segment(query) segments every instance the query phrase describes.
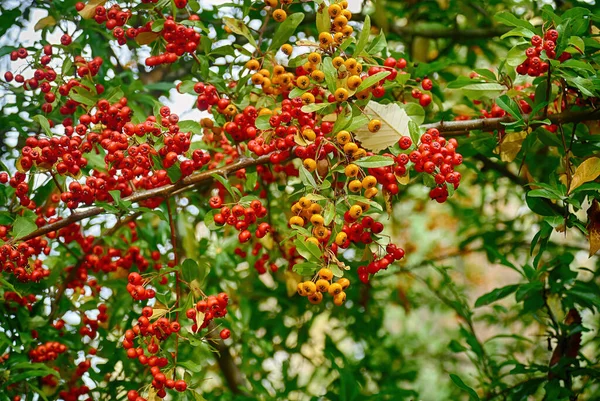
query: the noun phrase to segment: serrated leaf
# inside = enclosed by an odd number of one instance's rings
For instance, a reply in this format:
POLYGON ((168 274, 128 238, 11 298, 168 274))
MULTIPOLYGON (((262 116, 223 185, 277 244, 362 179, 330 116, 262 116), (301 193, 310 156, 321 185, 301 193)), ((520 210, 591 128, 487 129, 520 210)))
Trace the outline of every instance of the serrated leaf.
POLYGON ((374 119, 380 120, 382 125, 380 130, 375 133, 371 133, 366 126, 355 131, 355 136, 361 143, 364 148, 377 153, 396 143, 400 137, 409 133, 408 126, 410 119, 404 110, 396 103, 392 103, 385 105, 370 101, 365 108, 365 112, 374 119))
POLYGON ((282 45, 286 43, 292 34, 293 34, 304 18, 304 13, 293 13, 286 18, 277 28, 273 36, 272 42, 269 46, 269 50, 279 49, 282 45))
POLYGON ((600 157, 592 157, 582 162, 577 168, 572 178, 571 184, 569 188, 569 193, 578 187, 587 182, 593 181, 600 176, 600 157))

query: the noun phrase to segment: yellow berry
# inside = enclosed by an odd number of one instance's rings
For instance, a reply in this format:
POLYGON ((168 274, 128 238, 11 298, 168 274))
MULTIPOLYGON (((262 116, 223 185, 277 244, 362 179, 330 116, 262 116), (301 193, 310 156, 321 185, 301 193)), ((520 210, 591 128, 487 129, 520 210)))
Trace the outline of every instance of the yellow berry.
POLYGON ((277 0, 265 0, 265 4, 268 6, 273 8, 277 6, 277 0))
POLYGON ((315 226, 313 230, 313 235, 315 235, 318 239, 323 240, 329 237, 330 232, 328 229, 323 226, 315 226))
POLYGON ((344 64, 347 70, 351 70, 355 69, 358 63, 356 59, 352 58, 350 58, 346 60, 344 64))
POLYGON ((336 235, 335 239, 335 243, 340 246, 344 244, 346 242, 347 238, 347 234, 344 232, 340 232, 336 235))
POLYGON ((333 277, 333 273, 330 269, 326 268, 323 268, 319 270, 318 275, 320 279, 322 279, 330 281, 333 277))
POLYGON ((311 73, 317 69, 317 66, 309 61, 307 61, 307 62, 303 64, 303 69, 307 71, 309 73, 311 73))
POLYGON ((349 95, 347 89, 343 88, 337 88, 334 94, 336 101, 341 102, 347 100, 349 95))
POLYGON ((310 82, 310 80, 308 76, 299 76, 296 82, 297 86, 301 89, 305 89, 309 86, 310 82))
POLYGON ((334 303, 336 306, 340 306, 343 305, 346 300, 346 293, 342 291, 334 296, 334 303))
POLYGON ((315 98, 313 94, 306 92, 308 93, 304 93, 301 97, 303 103, 307 105, 315 102, 315 98))
POLYGON ((382 125, 380 120, 376 119, 374 119, 370 121, 368 125, 368 128, 370 132, 374 133, 380 130, 382 125))
POLYGON ((318 226, 322 226, 324 223, 324 219, 322 215, 318 214, 315 214, 311 216, 310 220, 313 225, 318 226))
POLYGON ((311 78, 313 78, 316 82, 320 83, 324 81, 325 80, 325 76, 324 72, 319 70, 316 70, 311 73, 311 78))
POLYGON ((322 46, 326 46, 330 45, 333 41, 333 37, 332 37, 331 33, 327 32, 321 32, 319 35, 319 42, 322 46))
POLYGON ((298 283, 297 287, 297 291, 299 295, 304 296, 306 296, 307 295, 304 289, 303 283, 298 283))
POLYGON ((317 203, 313 203, 308 209, 309 213, 312 214, 320 214, 322 210, 322 207, 318 204, 317 203))
POLYGON ((348 19, 344 16, 343 15, 339 15, 334 19, 333 24, 336 27, 341 28, 345 27, 348 23, 348 19))
POLYGON ((357 160, 361 158, 366 156, 366 151, 364 150, 366 149, 360 148, 353 152, 352 157, 355 160, 357 160))
POLYGON ((310 129, 306 129, 302 131, 302 135, 306 140, 310 141, 314 141, 316 138, 316 134, 314 130, 310 129))
POLYGON ((333 57, 332 63, 335 68, 338 69, 343 65, 344 65, 344 60, 342 57, 338 56, 337 55, 334 59, 333 57))
POLYGON ((357 180, 352 180, 348 185, 349 190, 352 192, 357 192, 361 191, 362 187, 362 184, 360 180, 356 179, 357 180))
POLYGON ((281 46, 281 50, 284 54, 288 55, 288 56, 292 54, 293 50, 293 47, 289 44, 285 44, 281 46))
POLYGON ((301 218, 303 217, 297 216, 292 216, 289 220, 289 224, 292 225, 296 225, 302 227, 304 226, 304 219, 301 218))
POLYGON ((347 18, 347 20, 350 20, 352 18, 352 14, 349 10, 345 9, 344 9, 341 14, 347 18))
POLYGON ((349 280, 346 278, 341 278, 336 282, 341 285, 343 290, 345 291, 350 285, 350 280, 349 280))
POLYGON ((323 296, 321 292, 315 292, 315 293, 308 296, 308 299, 311 304, 318 304, 322 302, 323 296))
POLYGON ((316 161, 314 159, 308 158, 303 161, 303 166, 310 172, 312 172, 316 169, 317 165, 316 161))
POLYGON ((355 219, 357 219, 362 215, 363 211, 362 207, 358 205, 354 205, 350 207, 349 212, 350 216, 354 218, 355 219))
MULTIPOLYGON (((344 291, 339 283, 334 283, 332 284, 331 284, 328 290, 329 294, 333 296, 335 296, 344 291)), ((306 289, 305 290, 306 292, 306 289)))
POLYGON ((253 71, 258 70, 258 69, 260 66, 260 65, 258 61, 259 60, 251 59, 245 65, 246 68, 253 71))
POLYGON ((352 154, 358 150, 358 146, 354 143, 353 142, 349 142, 344 145, 343 149, 346 154, 352 154))
POLYGON ((378 189, 375 187, 373 187, 366 190, 365 189, 364 196, 369 199, 370 199, 374 197, 378 194, 378 189))
POLYGON ((342 44, 345 36, 344 33, 340 32, 336 32, 334 35, 334 42, 339 45, 340 44, 342 44))
POLYGON ((273 19, 278 22, 282 22, 286 20, 287 16, 287 14, 284 10, 280 9, 278 9, 273 12, 273 19))
POLYGON ((258 73, 256 73, 252 75, 251 79, 253 83, 253 84, 258 85, 264 84, 265 78, 262 74, 258 73))
POLYGON ((310 207, 312 203, 309 199, 305 197, 301 197, 299 201, 298 202, 302 208, 306 208, 310 207))
POLYGON ((342 0, 342 1, 338 3, 341 8, 343 9, 347 9, 349 4, 347 0, 342 0))
POLYGON ((364 100, 368 98, 370 96, 371 92, 369 89, 365 89, 365 90, 358 92, 355 95, 356 98, 360 100, 364 100))
POLYGON ((308 237, 306 241, 318 246, 319 244, 319 242, 317 238, 313 237, 308 237))
POLYGON ((315 64, 319 64, 321 61, 321 56, 319 53, 313 52, 309 54, 308 59, 311 63, 315 64))
POLYGON ((370 175, 367 175, 362 181, 362 185, 364 189, 368 189, 374 187, 376 184, 377 186, 377 180, 374 176, 370 175))
POLYGON ((328 280, 323 279, 319 279, 316 283, 316 287, 318 292, 324 293, 328 292, 328 291, 330 284, 328 280))
POLYGON ((351 138, 350 132, 343 130, 341 132, 340 130, 336 136, 337 143, 342 146, 348 144, 351 138))
POLYGON ((353 164, 348 164, 345 168, 344 172, 347 177, 355 177, 357 176, 359 172, 359 168, 357 165, 353 164))
POLYGON ((309 295, 314 294, 316 291, 316 284, 311 281, 306 281, 302 283, 302 286, 305 293, 309 295))
POLYGON ((331 18, 335 18, 338 16, 342 13, 342 9, 339 5, 335 4, 333 4, 329 6, 328 11, 329 15, 331 18))
POLYGON ((347 85, 350 90, 354 90, 358 88, 362 82, 362 79, 357 75, 352 75, 354 76, 350 76, 347 81, 347 85))
POLYGON ((349 25, 347 25, 342 28, 341 32, 345 37, 350 36, 353 32, 353 27, 349 25))

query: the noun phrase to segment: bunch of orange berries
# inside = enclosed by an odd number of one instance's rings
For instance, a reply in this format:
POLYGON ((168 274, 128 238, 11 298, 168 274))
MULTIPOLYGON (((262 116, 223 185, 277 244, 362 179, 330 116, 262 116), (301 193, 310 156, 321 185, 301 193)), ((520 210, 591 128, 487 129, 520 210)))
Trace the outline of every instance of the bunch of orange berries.
POLYGON ((332 282, 334 276, 332 270, 323 267, 312 280, 299 283, 297 287, 297 291, 299 295, 308 297, 309 301, 313 304, 318 304, 322 302, 324 293, 328 293, 333 297, 333 301, 336 306, 340 306, 346 301, 346 295, 345 290, 350 286, 350 281, 346 278, 339 278, 336 282, 332 282))

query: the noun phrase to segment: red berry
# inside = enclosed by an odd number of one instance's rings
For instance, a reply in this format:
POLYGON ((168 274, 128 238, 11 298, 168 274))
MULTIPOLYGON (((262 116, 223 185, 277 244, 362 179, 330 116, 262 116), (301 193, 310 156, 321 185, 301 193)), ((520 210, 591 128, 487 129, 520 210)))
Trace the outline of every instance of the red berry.
POLYGON ((229 329, 223 329, 222 331, 221 329, 220 335, 221 339, 223 339, 224 340, 229 338, 231 334, 231 333, 229 329))

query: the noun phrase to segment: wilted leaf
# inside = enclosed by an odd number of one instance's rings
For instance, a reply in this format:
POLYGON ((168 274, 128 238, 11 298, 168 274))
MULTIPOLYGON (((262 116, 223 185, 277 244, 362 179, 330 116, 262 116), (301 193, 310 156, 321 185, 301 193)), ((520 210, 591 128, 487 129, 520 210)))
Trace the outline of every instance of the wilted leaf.
POLYGON ((589 243, 590 247, 589 254, 590 257, 597 253, 600 248, 600 205, 598 200, 594 199, 590 207, 587 212, 588 218, 588 223, 587 228, 589 235, 589 243))
POLYGON ((79 13, 81 15, 83 19, 89 19, 93 18, 96 12, 97 5, 98 6, 100 6, 105 4, 107 0, 90 0, 85 6, 79 13))
POLYGON ((41 19, 35 24, 34 29, 36 31, 40 30, 44 28, 49 27, 56 25, 56 19, 52 16, 50 15, 41 19))
POLYGON ((136 43, 140 45, 147 45, 151 43, 159 37, 159 34, 154 32, 143 32, 138 34, 135 38, 136 43))
POLYGON ((500 155, 502 161, 507 162, 512 162, 516 157, 522 147, 523 142, 527 136, 527 131, 522 131, 520 132, 515 132, 507 134, 502 141, 495 150, 495 153, 500 155))
POLYGON ((392 103, 385 105, 370 101, 365 108, 366 113, 374 119, 379 119, 383 125, 377 133, 371 133, 367 127, 363 127, 356 131, 355 135, 365 149, 375 152, 378 152, 391 146, 397 142, 400 137, 409 133, 408 123, 410 119, 405 111, 396 103, 392 103))
POLYGON ((594 180, 600 176, 600 158, 596 157, 593 157, 586 160, 579 165, 576 170, 573 176, 569 190, 569 193, 584 183, 589 182, 594 180))

